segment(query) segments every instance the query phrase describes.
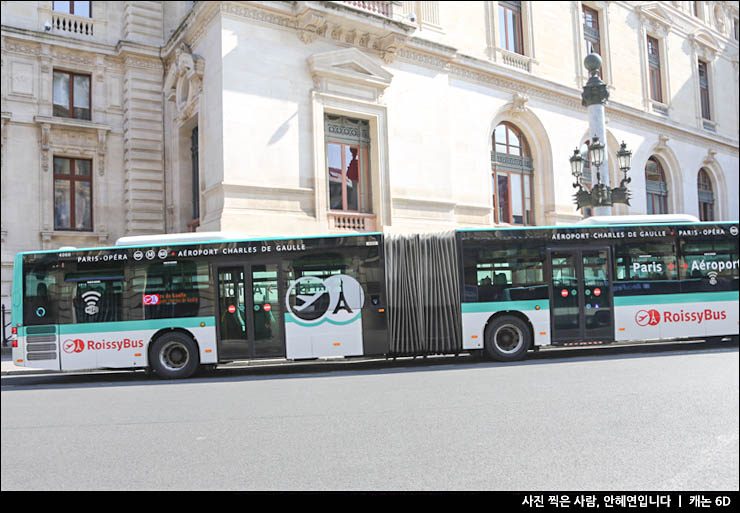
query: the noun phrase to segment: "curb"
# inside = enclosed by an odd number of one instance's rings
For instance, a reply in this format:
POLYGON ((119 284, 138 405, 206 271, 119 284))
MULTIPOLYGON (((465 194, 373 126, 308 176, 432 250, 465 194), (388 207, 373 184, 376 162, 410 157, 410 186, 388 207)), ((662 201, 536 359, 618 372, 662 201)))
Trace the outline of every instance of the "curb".
POLYGON ((0 376, 7 376, 28 375, 53 374, 62 374, 58 371, 44 370, 35 369, 33 370, 26 370, 8 371, 4 371, 0 372, 0 376))

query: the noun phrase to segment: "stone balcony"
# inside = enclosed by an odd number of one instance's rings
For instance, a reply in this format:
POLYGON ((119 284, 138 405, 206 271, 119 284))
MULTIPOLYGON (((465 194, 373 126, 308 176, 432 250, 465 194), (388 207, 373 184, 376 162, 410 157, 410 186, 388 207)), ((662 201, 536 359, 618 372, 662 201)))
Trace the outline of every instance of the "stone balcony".
POLYGON ((393 2, 389 1, 342 1, 337 3, 345 4, 356 9, 387 17, 392 17, 393 13, 393 2))
POLYGON ((70 35, 80 37, 84 39, 92 39, 97 31, 96 28, 96 20, 92 18, 76 16, 71 14, 56 12, 51 12, 51 32, 62 35, 70 35))
POLYGON ((327 215, 329 223, 329 230, 332 232, 345 232, 349 231, 362 232, 373 232, 377 230, 376 225, 376 216, 373 214, 368 214, 355 212, 337 211, 330 211, 327 215))

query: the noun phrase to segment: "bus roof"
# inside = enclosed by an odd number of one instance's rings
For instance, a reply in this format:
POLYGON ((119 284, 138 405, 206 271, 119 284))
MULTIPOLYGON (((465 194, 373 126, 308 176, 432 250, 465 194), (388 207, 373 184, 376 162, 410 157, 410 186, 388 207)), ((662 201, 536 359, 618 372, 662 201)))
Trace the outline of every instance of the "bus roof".
POLYGON ((665 224, 688 223, 700 223, 701 221, 694 216, 685 214, 655 214, 653 215, 628 215, 606 216, 594 216, 586 218, 577 223, 580 225, 613 225, 636 224, 665 224))
MULTIPOLYGON (((497 230, 549 230, 574 229, 608 228, 647 225, 673 224, 676 225, 717 225, 738 224, 738 221, 689 221, 685 220, 681 221, 653 221, 647 220, 640 222, 636 222, 632 219, 626 219, 633 216, 616 216, 622 217, 622 221, 618 223, 614 222, 600 223, 581 223, 565 225, 531 226, 504 226, 485 228, 477 228, 457 229, 458 232, 492 231, 497 230)), ((641 217, 646 218, 651 216, 634 216, 634 217, 641 217)))
MULTIPOLYGON (((122 237, 117 240, 114 246, 91 247, 81 248, 65 247, 59 249, 19 252, 18 255, 52 253, 93 251, 148 247, 160 245, 174 246, 212 243, 265 241, 307 239, 371 236, 383 235, 383 232, 363 232, 336 234, 323 234, 303 236, 298 235, 288 236, 262 237, 234 232, 193 232, 187 233, 135 236, 122 237)), ((477 232, 503 230, 588 229, 601 227, 608 228, 655 224, 700 225, 738 224, 738 221, 711 221, 701 222, 694 215, 666 214, 664 215, 604 216, 597 216, 585 219, 576 224, 540 226, 504 226, 480 228, 459 228, 455 232, 477 232)))
POLYGON ((159 245, 176 243, 181 242, 192 243, 231 240, 256 240, 258 236, 252 234, 248 234, 237 232, 189 232, 185 233, 161 234, 122 237, 116 240, 115 246, 128 246, 159 245))
MULTIPOLYGON (((166 238, 170 236, 180 236, 185 234, 169 234, 141 236, 137 243, 129 245, 119 245, 119 242, 125 239, 136 239, 136 236, 119 238, 114 246, 89 247, 83 248, 64 247, 59 249, 19 252, 18 255, 69 252, 112 250, 155 246, 160 245, 177 246, 198 244, 235 242, 273 241, 282 240, 354 237, 382 235, 382 232, 355 232, 357 233, 305 235, 262 237, 252 235, 247 238, 210 238, 194 237, 190 240, 183 240, 175 242, 166 238)), ((230 232, 199 232, 201 233, 224 234, 230 232)), ((230 235, 238 235, 232 231, 230 235)))

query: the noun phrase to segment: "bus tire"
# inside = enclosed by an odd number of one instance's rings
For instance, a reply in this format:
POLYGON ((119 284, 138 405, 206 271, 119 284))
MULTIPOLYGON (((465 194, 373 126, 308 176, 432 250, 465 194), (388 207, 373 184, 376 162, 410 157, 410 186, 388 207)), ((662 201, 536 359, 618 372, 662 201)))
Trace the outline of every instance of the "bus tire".
POLYGON ((485 335, 485 345, 486 351, 489 357, 495 360, 502 361, 514 361, 523 359, 531 344, 531 335, 530 330, 526 322, 515 316, 503 316, 495 319, 488 325, 485 335))
POLYGON ((172 331, 158 337, 152 346, 150 356, 150 364, 155 373, 163 378, 174 379, 181 379, 191 377, 199 368, 199 354, 197 345, 191 337, 181 332, 172 331))

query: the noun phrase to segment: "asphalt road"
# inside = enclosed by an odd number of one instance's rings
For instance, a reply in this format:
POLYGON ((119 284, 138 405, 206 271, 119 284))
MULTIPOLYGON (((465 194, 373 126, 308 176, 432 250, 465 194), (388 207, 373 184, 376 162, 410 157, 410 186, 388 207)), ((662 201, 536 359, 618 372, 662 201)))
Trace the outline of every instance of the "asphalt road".
POLYGON ((3 376, 2 381, 2 467, 0 477, 3 490, 657 490, 737 490, 739 477, 738 344, 693 345, 544 352, 516 365, 447 358, 413 361, 233 369, 182 382, 151 380, 141 373, 102 373, 83 375, 3 376))

